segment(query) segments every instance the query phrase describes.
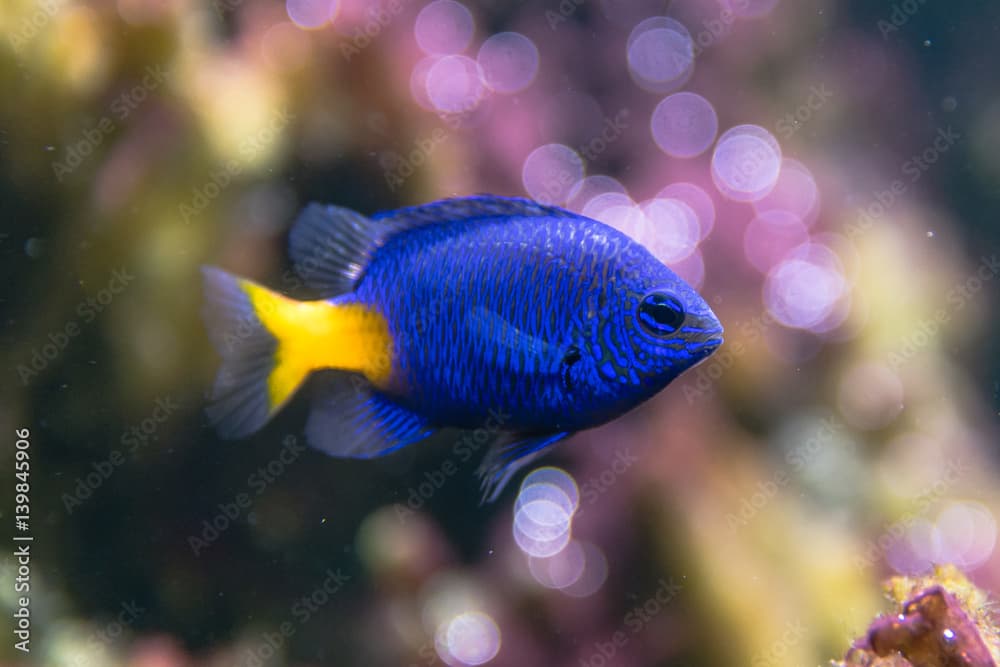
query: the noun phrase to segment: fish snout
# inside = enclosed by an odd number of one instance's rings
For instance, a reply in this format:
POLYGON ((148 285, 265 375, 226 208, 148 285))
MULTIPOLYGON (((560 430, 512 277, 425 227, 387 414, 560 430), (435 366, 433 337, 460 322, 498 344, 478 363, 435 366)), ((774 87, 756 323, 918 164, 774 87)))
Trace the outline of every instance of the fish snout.
POLYGON ((701 344, 702 351, 705 356, 710 355, 723 344, 724 340, 723 334, 724 330, 721 324, 714 314, 710 310, 700 317, 700 326, 697 333, 693 336, 694 341, 701 344))

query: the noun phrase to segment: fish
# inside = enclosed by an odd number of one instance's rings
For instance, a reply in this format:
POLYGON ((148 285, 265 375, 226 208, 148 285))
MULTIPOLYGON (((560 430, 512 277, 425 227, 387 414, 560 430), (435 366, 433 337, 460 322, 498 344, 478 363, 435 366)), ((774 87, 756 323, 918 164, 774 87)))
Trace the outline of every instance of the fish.
POLYGON ((288 244, 292 266, 318 298, 300 301, 215 267, 204 265, 204 316, 208 334, 223 363, 209 392, 208 416, 222 438, 239 439, 258 432, 310 379, 311 405, 304 429, 309 445, 336 458, 377 458, 424 440, 443 428, 476 429, 492 424, 494 437, 479 467, 484 502, 494 501, 517 471, 572 434, 612 421, 653 397, 682 373, 711 355, 723 342, 721 323, 699 293, 634 239, 608 225, 564 209, 521 198, 475 194, 365 216, 348 208, 317 203, 307 204, 290 228, 288 244))

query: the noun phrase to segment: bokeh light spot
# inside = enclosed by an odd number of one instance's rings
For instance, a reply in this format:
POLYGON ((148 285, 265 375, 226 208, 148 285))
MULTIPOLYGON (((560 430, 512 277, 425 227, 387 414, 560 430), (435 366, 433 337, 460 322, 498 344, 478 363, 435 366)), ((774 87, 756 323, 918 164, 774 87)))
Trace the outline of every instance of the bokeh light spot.
POLYGON ((819 192, 816 182, 808 168, 797 160, 786 158, 782 160, 780 171, 774 187, 768 194, 753 203, 753 207, 758 214, 774 210, 786 211, 794 214, 809 227, 818 217, 819 207, 819 192))
POLYGON ((545 527, 545 532, 538 530, 538 526, 529 520, 515 521, 513 529, 513 536, 520 549, 529 556, 542 557, 551 557, 563 550, 571 539, 570 523, 568 519, 562 527, 563 531, 559 532, 553 527, 545 527), (545 535, 551 534, 554 536, 540 538, 532 535, 524 530, 525 524, 537 534, 545 535))
POLYGON ((669 263, 669 267, 681 278, 690 285, 696 289, 700 289, 704 283, 705 275, 705 266, 703 257, 700 249, 696 248, 686 257, 680 260, 669 263))
POLYGON ((634 81, 642 88, 651 92, 668 92, 682 85, 692 73, 694 62, 694 48, 690 35, 684 26, 675 20, 664 17, 653 17, 638 24, 630 34, 627 44, 627 60, 630 73, 634 81))
POLYGON ((641 207, 633 203, 606 206, 600 211, 600 215, 597 219, 611 226, 635 240, 639 239, 646 231, 648 224, 645 220, 641 207))
POLYGON ((938 550, 936 545, 937 539, 935 524, 924 517, 917 517, 906 531, 903 539, 897 540, 892 544, 886 554, 886 558, 890 565, 899 573, 913 575, 921 574, 931 569, 938 550))
POLYGON ((553 143, 540 146, 530 153, 526 159, 522 171, 522 181, 526 191, 534 200, 547 204, 563 204, 577 185, 583 178, 584 172, 583 161, 575 151, 567 146, 553 143))
POLYGON ((808 241, 809 237, 807 228, 795 214, 781 210, 771 210, 763 213, 754 218, 747 226, 744 233, 744 253, 751 265, 762 273, 766 273, 791 250, 808 241))
POLYGON ((501 643, 500 630, 491 616, 481 611, 468 611, 457 615, 439 628, 435 642, 439 657, 448 665, 480 665, 490 661, 498 654, 501 643))
POLYGON ((412 69, 409 82, 411 95, 416 103, 422 108, 428 111, 435 111, 435 107, 428 94, 427 85, 427 77, 429 70, 441 59, 437 57, 425 57, 418 61, 412 69))
MULTIPOLYGON (((521 488, 515 503, 515 516, 519 518, 522 508, 526 505, 533 505, 538 501, 542 501, 542 508, 534 508, 529 511, 528 518, 534 521, 542 512, 551 511, 549 506, 553 504, 559 507, 562 513, 567 516, 571 516, 576 511, 578 499, 574 500, 561 488, 555 484, 548 482, 539 482, 521 488)), ((563 516, 557 516, 556 521, 564 521, 563 516)), ((540 517, 538 520, 545 522, 540 517)))
POLYGON ((638 217, 639 227, 634 233, 636 240, 643 244, 658 259, 667 264, 678 262, 691 254, 700 240, 700 227, 695 213, 689 206, 680 200, 666 199, 655 199, 642 203, 641 210, 642 215, 638 217))
POLYGON ((717 114, 710 102, 702 96, 689 92, 681 92, 669 96, 662 100, 653 111, 650 122, 650 127, 654 140, 661 150, 674 157, 687 158, 697 156, 706 150, 715 139, 718 128, 717 114))
POLYGON ((286 0, 286 12, 291 21, 301 28, 308 29, 314 29, 322 27, 333 19, 339 7, 339 0, 286 0))
POLYGON ((600 194, 615 193, 627 196, 627 192, 624 186, 614 178, 599 174, 586 177, 574 187, 567 203, 568 208, 581 213, 586 205, 600 194))
POLYGON ((479 51, 477 59, 483 73, 485 83, 493 90, 503 93, 515 93, 529 86, 536 76, 539 65, 539 53, 534 43, 523 35, 513 32, 504 32, 492 36, 485 41, 479 51))
POLYGON ((839 268, 828 262, 821 261, 810 251, 800 256, 794 251, 769 271, 764 287, 764 301, 769 311, 780 323, 791 328, 812 329, 820 327, 835 308, 838 302, 845 294, 847 283, 839 268))
POLYGON ((598 220, 607 224, 612 224, 609 213, 612 209, 621 208, 633 208, 636 204, 626 193, 613 191, 599 194, 591 198, 583 207, 581 214, 592 219, 598 220))
POLYGON ((953 563, 968 571, 975 569, 988 561, 996 547, 997 531, 996 520, 988 507, 978 502, 951 502, 938 515, 936 524, 940 537, 940 552, 937 563, 953 563))
POLYGON ((701 239, 705 240, 714 227, 716 215, 715 204, 710 195, 697 185, 687 182, 678 182, 669 185, 662 189, 655 197, 663 199, 676 199, 685 203, 694 211, 697 217, 701 232, 701 239))
POLYGON ((608 575, 608 565, 606 557, 599 547, 589 542, 581 542, 584 563, 582 573, 573 583, 561 589, 563 593, 572 597, 580 598, 589 597, 598 591, 604 584, 608 575))
MULTIPOLYGON (((572 512, 567 512, 563 504, 552 500, 541 498, 522 504, 515 512, 513 531, 515 541, 526 554, 538 557, 549 557, 561 551, 569 542, 571 530, 572 512)), ((544 485, 561 494, 557 488, 551 485, 544 485)))
POLYGON ((551 557, 541 558, 529 556, 528 561, 530 571, 537 582, 546 588, 559 589, 564 589, 576 583, 583 573, 586 562, 586 557, 583 547, 575 540, 571 540, 563 550, 551 557))
POLYGON ((579 492, 575 480, 563 470, 553 467, 544 467, 530 473, 522 484, 515 502, 513 529, 515 540, 521 549, 529 556, 547 558, 561 552, 570 541, 572 518, 579 506, 579 492))
POLYGON ((895 540, 886 553, 886 559, 897 572, 913 575, 927 572, 936 564, 953 564, 967 571, 972 571, 989 561, 995 549, 997 537, 996 520, 991 510, 981 503, 972 501, 954 501, 946 504, 938 513, 934 521, 921 517, 913 521, 907 529, 903 539, 895 540))
POLYGON ((445 56, 434 62, 427 71, 425 84, 427 97, 436 110, 443 113, 457 114, 472 111, 478 106, 485 92, 478 63, 467 56, 445 56))
POLYGON ((551 498, 560 495, 565 498, 564 505, 567 512, 571 514, 579 507, 579 492, 576 482, 570 474, 559 468, 551 466, 546 466, 537 469, 528 474, 522 483, 520 492, 515 504, 515 510, 519 508, 523 503, 536 497, 547 496, 551 498), (548 490, 551 486, 558 494, 548 490), (533 489, 539 487, 537 491, 533 489))
POLYGON ((711 168, 714 183, 721 193, 735 201, 752 201, 760 199, 770 192, 777 181, 782 161, 780 146, 771 133, 761 127, 753 125, 742 125, 730 129, 720 137, 713 153, 711 168))
POLYGON ((415 21, 414 33, 418 46, 429 55, 439 55, 456 54, 465 50, 471 41, 474 31, 474 23, 472 15, 465 6, 453 0, 434 0, 421 9, 415 21))
POLYGON ((526 536, 534 540, 549 541, 559 538, 570 529, 572 514, 565 509, 565 502, 560 502, 565 498, 565 494, 552 485, 544 485, 549 489, 558 494, 557 499, 541 498, 525 502, 516 510, 514 523, 526 536))

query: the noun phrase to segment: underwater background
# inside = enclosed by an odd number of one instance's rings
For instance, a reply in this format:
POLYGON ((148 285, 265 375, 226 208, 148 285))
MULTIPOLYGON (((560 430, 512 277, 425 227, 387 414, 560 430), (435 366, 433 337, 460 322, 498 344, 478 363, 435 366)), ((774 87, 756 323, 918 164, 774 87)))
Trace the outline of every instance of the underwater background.
POLYGON ((997 519, 1000 514, 1000 263, 1000 7, 989 1, 557 0, 526 2, 427 0, 5 0, 0 9, 0 298, 4 379, 0 384, 0 517, 8 540, 0 560, 0 664, 87 667, 517 665, 811 666, 841 659, 878 613, 892 611, 881 582, 952 563, 984 591, 1000 592, 997 519), (311 296, 286 257, 288 226, 308 201, 332 203, 367 213, 477 192, 531 197, 600 219, 632 235, 698 289, 727 328, 724 347, 633 413, 562 443, 492 504, 480 506, 476 468, 495 425, 445 434, 377 461, 337 460, 304 446, 305 400, 296 400, 259 434, 236 442, 218 440, 203 411, 217 363, 200 318, 202 264, 216 264, 300 299, 311 296), (30 654, 18 644, 26 592, 30 597, 30 654), (30 575, 18 556, 30 533, 30 575))

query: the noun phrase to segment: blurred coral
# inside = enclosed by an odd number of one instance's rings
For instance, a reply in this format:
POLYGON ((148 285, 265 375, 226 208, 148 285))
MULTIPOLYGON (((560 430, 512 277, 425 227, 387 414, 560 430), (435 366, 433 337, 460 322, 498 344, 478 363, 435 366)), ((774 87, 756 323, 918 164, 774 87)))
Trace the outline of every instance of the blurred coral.
POLYGON ((972 584, 958 568, 950 565, 936 566, 933 574, 922 577, 893 577, 884 587, 899 610, 875 620, 865 636, 855 642, 840 667, 995 667, 1000 661, 1000 630, 995 603, 990 602, 988 594, 972 584))

